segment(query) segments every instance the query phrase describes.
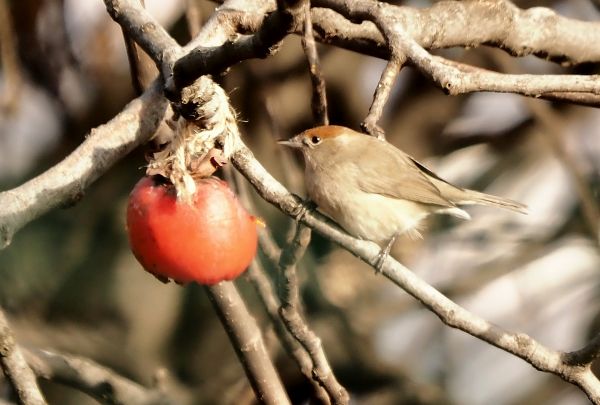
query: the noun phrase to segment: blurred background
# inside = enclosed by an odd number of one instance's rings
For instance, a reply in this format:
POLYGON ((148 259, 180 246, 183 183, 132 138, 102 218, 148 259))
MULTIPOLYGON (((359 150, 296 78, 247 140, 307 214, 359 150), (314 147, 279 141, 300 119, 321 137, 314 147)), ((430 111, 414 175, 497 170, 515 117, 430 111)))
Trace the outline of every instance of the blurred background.
MULTIPOLYGON (((389 140, 456 184, 514 199, 529 205, 529 216, 482 207, 468 208, 474 220, 465 222, 442 216, 430 219, 422 240, 399 239, 391 254, 465 308, 507 329, 524 332, 554 349, 576 350, 598 331, 600 323, 600 260, 598 239, 600 178, 600 110, 530 99, 508 94, 475 94, 449 98, 409 67, 401 73, 381 123, 389 140)), ((197 286, 163 285, 141 268, 129 250, 125 230, 125 208, 129 191, 144 172, 143 149, 126 157, 88 189, 76 206, 55 210, 26 226, 0 254, 0 304, 7 312, 19 342, 25 346, 54 349, 88 357, 148 386, 159 369, 167 370, 170 392, 180 404, 253 403, 253 393, 203 290, 197 286)), ((540 373, 523 361, 442 324, 438 318, 350 254, 315 234, 306 256, 298 265, 307 320, 320 337, 336 374, 357 404, 585 404, 584 394, 553 376, 540 373)), ((134 96, 121 29, 109 18, 101 1, 51 0, 0 0, 0 190, 11 189, 56 164, 81 143, 90 129, 111 119, 134 96)), ((280 151, 273 139, 288 137, 312 125, 310 83, 299 37, 288 37, 274 58, 239 63, 220 79, 239 114, 244 138, 263 165, 293 192, 305 196, 299 156, 280 151)), ((321 45, 319 49, 328 93, 331 123, 357 128, 366 115, 385 61, 321 45)), ((597 64, 567 68, 532 57, 515 59, 493 48, 440 50, 445 57, 494 70, 516 73, 599 73, 597 64)), ((147 9, 183 44, 189 40, 184 1, 145 0, 147 9)), ((306 403, 312 389, 274 339, 269 339, 280 373, 295 403, 306 403)), ((599 20, 600 14, 589 0, 516 2, 520 7, 548 6, 563 15, 584 20, 599 20)), ((254 214, 261 216, 280 245, 289 237, 290 220, 254 195, 254 214)), ((46 382, 42 386, 51 404, 92 404, 96 401, 72 389, 46 382)), ((271 328, 252 288, 243 277, 237 283, 264 331, 271 328)), ((207 20, 216 4, 197 0, 200 20, 207 20)), ((0 398, 9 398, 8 385, 0 378, 0 398)), ((427 8, 431 1, 410 1, 397 3, 427 8)), ((275 281, 274 266, 261 255, 261 261, 275 281)))

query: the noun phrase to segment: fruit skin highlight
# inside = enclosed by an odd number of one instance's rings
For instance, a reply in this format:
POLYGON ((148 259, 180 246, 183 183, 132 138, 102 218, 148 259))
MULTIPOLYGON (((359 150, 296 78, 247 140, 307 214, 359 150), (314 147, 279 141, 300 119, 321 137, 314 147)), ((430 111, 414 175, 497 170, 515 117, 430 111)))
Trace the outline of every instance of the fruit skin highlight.
POLYGON ((137 183, 130 195, 127 210, 127 226, 130 245, 135 256, 146 270, 165 282, 171 279, 179 283, 197 282, 208 285, 235 278, 245 271, 255 255, 257 247, 257 220, 245 210, 235 195, 224 181, 213 177, 201 179, 196 182, 196 191, 189 203, 178 201, 175 187, 161 176, 145 176, 137 183))

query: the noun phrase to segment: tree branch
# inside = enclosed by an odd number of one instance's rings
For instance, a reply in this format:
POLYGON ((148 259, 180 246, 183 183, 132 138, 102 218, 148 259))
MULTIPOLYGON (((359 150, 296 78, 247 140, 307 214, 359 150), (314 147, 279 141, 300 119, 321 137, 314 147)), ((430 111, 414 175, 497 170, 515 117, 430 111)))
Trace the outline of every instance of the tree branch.
MULTIPOLYGON (((525 334, 509 332, 471 313, 453 302, 388 255, 382 267, 382 274, 416 299, 438 316, 446 325, 463 331, 524 360, 539 370, 552 373, 581 388, 592 402, 600 405, 600 385, 590 369, 588 364, 584 366, 573 365, 565 360, 573 358, 564 353, 548 348, 525 334)), ((291 216, 299 209, 301 203, 270 175, 254 157, 248 147, 243 146, 231 156, 233 163, 253 185, 264 199, 278 207, 285 213, 291 216)), ((374 243, 353 238, 323 216, 316 212, 307 212, 302 218, 302 222, 355 255, 373 267, 377 265, 380 248, 374 243)), ((600 349, 600 345, 594 345, 594 350, 600 349)), ((588 352, 587 358, 593 358, 588 352)))
POLYGON ((256 395, 257 400, 261 403, 270 405, 291 404, 286 392, 266 350, 261 333, 254 319, 248 311, 234 284, 230 282, 221 282, 214 285, 204 287, 230 339, 238 357, 243 366, 249 381, 256 395))
POLYGON ((158 127, 164 116, 167 104, 159 89, 157 81, 142 96, 129 103, 120 113, 107 123, 91 130, 85 141, 61 162, 40 175, 18 187, 8 191, 0 192, 0 248, 6 247, 10 242, 15 232, 29 222, 56 207, 69 205, 79 200, 88 186, 103 174, 115 163, 136 147, 149 139, 158 127))
MULTIPOLYGON (((571 95, 600 95, 600 87, 596 76, 518 75, 504 75, 492 72, 465 71, 440 58, 434 57, 424 50, 442 47, 488 44, 506 49, 516 55, 534 54, 567 63, 598 62, 600 57, 596 44, 600 38, 598 24, 575 21, 558 16, 547 9, 521 10, 503 0, 455 2, 441 2, 425 10, 397 7, 369 1, 319 0, 315 5, 330 7, 353 21, 371 20, 377 23, 389 45, 388 51, 406 55, 409 61, 451 94, 473 91, 507 91, 531 96, 558 97, 571 95), (521 27, 528 27, 527 33, 536 32, 535 36, 526 37, 518 30, 514 36, 507 35, 517 24, 521 27)), ((149 136, 164 113, 164 100, 159 96, 156 83, 143 97, 135 101, 110 123, 120 118, 124 123, 97 137, 106 127, 100 127, 72 154, 59 165, 20 187, 0 194, 0 244, 6 245, 16 230, 32 219, 79 194, 111 164, 149 136), (144 124, 137 116, 144 110, 154 121, 144 124)), ((567 354, 547 348, 525 334, 508 332, 480 318, 454 303, 393 259, 387 258, 382 269, 383 274, 418 300, 438 316, 445 324, 461 330, 517 356, 540 370, 553 373, 581 388, 594 403, 600 403, 600 386, 588 365, 598 354, 599 346, 596 341, 580 351, 567 354)), ((298 211, 299 201, 265 171, 245 145, 241 144, 231 159, 263 197, 289 215, 298 211)), ((147 19, 121 15, 129 9, 120 8, 113 15, 132 35, 160 66, 167 64, 180 49, 160 27, 146 25, 147 19)), ((375 244, 352 238, 318 213, 308 212, 301 221, 374 266, 380 250, 375 244)), ((213 34, 204 29, 195 40, 207 39, 206 46, 218 45, 209 41, 228 40, 237 25, 231 24, 213 34)), ((363 23, 360 34, 366 43, 378 41, 373 24, 363 23)), ((240 24, 260 26, 263 17, 252 14, 253 18, 241 19, 240 24)), ((257 9, 272 10, 273 3, 261 2, 253 3, 257 9)), ((207 26, 218 26, 217 18, 228 18, 223 10, 207 26)), ((107 7, 115 6, 121 2, 107 0, 107 7)), ((315 17, 315 32, 320 29, 315 17)), ((348 36, 339 40, 349 43, 348 36)))
POLYGON ((304 52, 307 58, 312 87, 312 94, 311 105, 313 113, 313 119, 317 125, 329 125, 329 122, 327 106, 326 87, 325 81, 320 67, 319 58, 314 38, 310 9, 310 2, 308 2, 305 9, 304 18, 304 31, 302 41, 304 52))
POLYGON ((171 76, 172 66, 176 59, 181 56, 181 49, 177 43, 166 31, 142 6, 138 0, 105 0, 105 5, 109 14, 136 43, 150 56, 165 79, 167 79, 171 76))
POLYGON ((175 63, 174 70, 174 81, 177 88, 185 87, 202 75, 222 72, 231 66, 244 60, 254 58, 265 58, 272 55, 276 50, 280 41, 290 32, 294 30, 294 25, 298 18, 302 1, 288 1, 287 7, 282 7, 271 13, 263 20, 258 31, 253 35, 243 37, 233 42, 226 42, 213 47, 197 47, 189 52, 175 63))
POLYGON ((575 20, 558 15, 550 8, 538 7, 523 10, 506 0, 464 1, 441 1, 428 8, 420 9, 403 6, 396 6, 371 0, 312 0, 315 7, 329 8, 341 14, 351 21, 371 20, 376 7, 394 24, 399 24, 409 37, 413 38, 422 48, 435 49, 455 47, 475 47, 479 45, 489 45, 503 49, 515 56, 535 55, 561 64, 576 64, 588 62, 600 62, 600 50, 591 45, 600 42, 600 23, 575 20))
POLYGON ((311 382, 316 397, 323 404, 330 404, 329 396, 312 376, 313 363, 310 357, 305 350, 293 336, 289 332, 284 325, 279 315, 280 304, 275 295, 271 282, 265 272, 256 259, 250 266, 246 275, 247 278, 255 290, 272 323, 278 338, 288 355, 294 359, 300 370, 307 380, 311 382))
POLYGON ((20 349, 17 345, 4 313, 0 308, 0 365, 5 375, 14 389, 18 398, 20 403, 24 405, 43 405, 47 404, 37 384, 36 377, 27 363, 20 349))
POLYGON ((176 403, 158 389, 148 389, 134 382, 119 375, 113 371, 88 359, 44 350, 25 350, 25 358, 37 376, 41 378, 72 387, 89 395, 104 404, 114 405, 123 404, 150 405, 167 405, 176 403))
POLYGON ((382 74, 376 89, 372 103, 367 116, 363 121, 361 126, 367 133, 380 139, 385 139, 385 135, 383 130, 378 124, 383 112, 384 107, 395 82, 404 62, 404 59, 403 55, 394 55, 390 61, 387 64, 382 74))
MULTIPOLYGON (((459 33, 472 33, 475 39, 468 43, 460 43, 464 46, 477 44, 477 33, 460 24, 443 24, 446 29, 442 33, 430 31, 426 21, 420 20, 418 12, 410 17, 399 15, 398 8, 369 0, 354 1, 344 0, 320 0, 318 4, 327 5, 351 19, 367 19, 375 23, 385 38, 392 54, 405 56, 407 60, 450 95, 455 95, 479 91, 508 92, 533 97, 540 97, 548 93, 589 93, 600 96, 600 81, 598 75, 518 75, 504 74, 481 70, 459 70, 451 63, 445 63, 443 58, 431 56, 423 47, 434 48, 443 43, 449 46, 458 46, 453 41, 458 38, 465 39, 459 33), (453 27, 459 25, 463 30, 456 32, 446 26, 453 27), (420 22, 426 25, 418 26, 414 22, 420 22), (439 40, 438 33, 444 38, 439 40)), ((511 20, 506 18, 499 20, 487 16, 492 11, 508 10, 504 14, 519 15, 519 9, 505 0, 487 0, 482 2, 440 2, 438 6, 431 7, 424 15, 431 13, 443 21, 460 21, 466 11, 471 18, 475 16, 485 23, 491 21, 504 29, 495 31, 493 26, 487 28, 498 35, 504 35, 505 41, 490 41, 488 36, 485 42, 513 50, 510 34, 511 20)), ((542 17, 541 23, 551 24, 555 31, 563 32, 559 24, 574 28, 583 29, 591 24, 559 17, 549 9, 523 12, 524 24, 535 20, 539 26, 542 17)), ((552 53, 541 45, 556 46, 554 42, 539 41, 534 44, 541 46, 533 52, 527 51, 527 45, 517 52, 520 56, 532 53, 539 55, 548 55, 551 59, 565 61, 568 49, 564 52, 552 53)), ((537 26, 532 32, 539 32, 541 27, 537 26)), ((476 24, 477 30, 481 30, 481 24, 476 24)), ((555 49, 564 50, 559 45, 555 49)))
POLYGON ((311 235, 310 229, 301 224, 297 224, 295 235, 282 252, 279 264, 279 270, 281 279, 280 294, 281 306, 279 310, 280 315, 289 332, 304 348, 311 358, 313 378, 326 390, 333 404, 347 404, 349 400, 348 394, 344 387, 338 382, 327 359, 319 337, 310 329, 301 315, 301 306, 298 281, 296 273, 296 264, 302 257, 310 241, 311 235))

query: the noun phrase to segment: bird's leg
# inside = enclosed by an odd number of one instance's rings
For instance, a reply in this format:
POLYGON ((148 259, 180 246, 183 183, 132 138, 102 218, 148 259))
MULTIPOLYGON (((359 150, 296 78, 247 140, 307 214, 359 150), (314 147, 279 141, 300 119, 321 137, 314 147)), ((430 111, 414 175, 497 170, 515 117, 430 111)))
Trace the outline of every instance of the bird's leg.
POLYGON ((299 222, 305 216, 307 212, 315 210, 317 206, 315 202, 309 199, 310 198, 302 199, 298 196, 294 196, 296 197, 301 201, 298 206, 292 214, 295 220, 299 222))
POLYGON ((401 232, 396 232, 391 238, 385 247, 379 252, 375 265, 375 269, 376 273, 381 273, 383 268, 384 263, 386 259, 389 255, 391 249, 398 236, 399 236, 401 232))

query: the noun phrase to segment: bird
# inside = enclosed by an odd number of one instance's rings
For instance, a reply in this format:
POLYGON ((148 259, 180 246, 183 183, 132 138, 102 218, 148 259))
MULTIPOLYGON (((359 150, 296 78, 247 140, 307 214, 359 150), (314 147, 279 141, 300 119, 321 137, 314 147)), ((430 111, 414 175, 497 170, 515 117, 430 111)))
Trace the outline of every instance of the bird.
POLYGON ((388 254, 394 242, 399 235, 405 234, 412 238, 420 238, 423 220, 433 213, 448 214, 461 219, 470 219, 470 215, 458 206, 477 204, 503 208, 526 214, 526 206, 516 201, 456 186, 443 179, 414 158, 386 141, 337 125, 327 125, 309 129, 287 140, 279 140, 279 144, 301 150, 305 164, 305 184, 309 199, 315 203, 319 211, 333 220, 353 236, 375 242, 382 247, 381 260, 388 254))

